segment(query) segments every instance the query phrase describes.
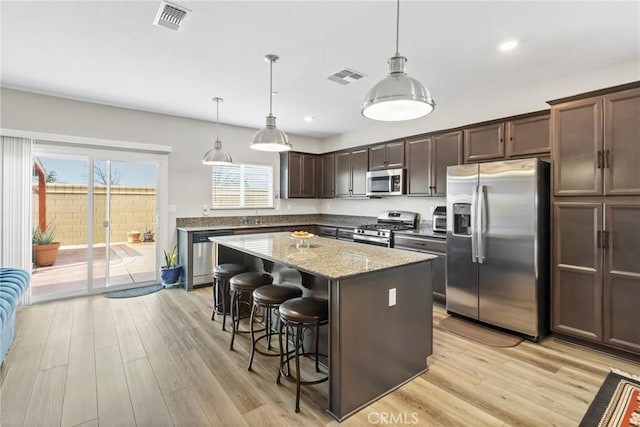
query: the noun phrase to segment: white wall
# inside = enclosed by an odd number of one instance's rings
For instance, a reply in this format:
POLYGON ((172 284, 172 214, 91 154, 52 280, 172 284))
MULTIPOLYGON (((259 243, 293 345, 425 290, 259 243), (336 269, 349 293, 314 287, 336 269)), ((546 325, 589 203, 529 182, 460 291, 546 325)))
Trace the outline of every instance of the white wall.
MULTIPOLYGON (((3 88, 1 88, 0 128, 64 135, 171 146, 173 151, 169 154, 168 184, 168 204, 176 207, 175 212, 169 212, 168 229, 169 239, 175 232, 175 217, 202 217, 202 206, 210 204, 210 167, 201 164, 202 155, 213 146, 216 133, 216 122, 195 120, 54 97, 3 88)), ((279 194, 279 154, 259 152, 249 148, 249 142, 256 129, 251 129, 220 124, 220 136, 224 149, 230 153, 235 162, 273 165, 274 169, 274 183, 279 194)), ((318 202, 314 200, 285 200, 282 204, 278 198, 275 209, 261 210, 256 214, 269 214, 318 213, 318 202)), ((311 138, 289 135, 290 141, 295 149, 307 152, 318 152, 321 141, 311 138)), ((256 211, 237 210, 212 211, 208 216, 245 215, 255 215, 256 211)))
MULTIPOLYGON (((171 146, 174 150, 169 156, 169 205, 176 205, 176 212, 169 214, 169 230, 173 229, 176 217, 202 217, 202 206, 209 203, 210 170, 200 163, 202 155, 211 148, 215 135, 215 123, 82 102, 2 88, 1 127, 14 129, 165 145, 171 146)), ((548 108, 546 101, 629 82, 640 79, 640 60, 634 59, 567 78, 547 81, 521 88, 515 75, 513 81, 497 82, 491 92, 475 92, 462 99, 441 99, 434 93, 437 104, 436 111, 427 117, 404 123, 387 123, 369 122, 366 127, 321 141, 316 139, 289 135, 295 150, 315 153, 325 152, 474 123, 548 108)), ((433 208, 444 203, 444 198, 412 198, 402 196, 373 200, 277 200, 275 210, 260 210, 258 214, 324 213, 373 216, 384 209, 402 209, 419 212, 424 219, 429 219, 433 208)), ((228 151, 236 162, 270 164, 274 167, 275 188, 279 189, 279 159, 277 154, 257 152, 249 149, 249 141, 255 129, 221 125, 220 133, 224 149, 228 151)), ((256 211, 214 211, 209 215, 255 215, 256 211)))
MULTIPOLYGON (((640 59, 635 59, 630 61, 615 64, 568 78, 547 81, 521 88, 515 76, 512 82, 497 82, 492 92, 475 92, 464 99, 456 100, 439 99, 436 93, 432 94, 437 103, 435 111, 428 116, 407 122, 395 123, 369 121, 367 126, 354 131, 326 139, 321 146, 326 152, 434 131, 442 130, 493 119, 548 109, 547 101, 640 80, 640 59)), ((379 211, 389 209, 401 209, 419 212, 423 219, 430 219, 434 206, 445 204, 445 198, 412 198, 402 196, 373 200, 339 200, 321 201, 320 213, 363 215, 375 215, 379 211)))
MULTIPOLYGON (((324 141, 322 147, 327 152, 360 145, 364 145, 427 132, 442 130, 493 119, 548 109, 547 101, 640 80, 640 58, 615 64, 573 76, 522 87, 515 76, 511 81, 497 82, 491 91, 477 91, 469 94, 463 99, 440 99, 437 93, 432 93, 437 105, 434 112, 425 117, 406 122, 395 123, 367 121, 367 126, 354 131, 329 138, 324 141)), ((465 77, 460 73, 460 79, 465 77)))

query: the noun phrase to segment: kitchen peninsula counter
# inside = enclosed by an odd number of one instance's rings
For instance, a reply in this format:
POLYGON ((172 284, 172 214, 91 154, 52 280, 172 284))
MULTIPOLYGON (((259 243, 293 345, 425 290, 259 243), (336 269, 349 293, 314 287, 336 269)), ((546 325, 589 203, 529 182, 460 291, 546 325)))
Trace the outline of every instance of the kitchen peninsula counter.
POLYGON ((296 284, 302 288, 305 296, 312 295, 329 299, 329 323, 326 334, 320 333, 320 351, 326 349, 329 357, 329 393, 328 412, 340 421, 421 374, 427 370, 427 358, 432 352, 432 308, 431 261, 436 256, 320 237, 308 239, 309 248, 297 248, 298 239, 292 238, 290 232, 210 237, 217 245, 218 263, 240 262, 273 274, 275 283, 296 284))

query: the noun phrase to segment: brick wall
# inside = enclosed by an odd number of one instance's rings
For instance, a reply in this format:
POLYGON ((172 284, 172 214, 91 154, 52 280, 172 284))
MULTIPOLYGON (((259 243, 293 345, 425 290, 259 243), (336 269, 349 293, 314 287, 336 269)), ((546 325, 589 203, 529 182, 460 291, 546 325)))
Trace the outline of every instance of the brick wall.
MULTIPOLYGON (((88 194, 86 186, 80 185, 53 183, 47 183, 46 191, 47 222, 53 224, 57 231, 56 239, 63 245, 83 245, 87 243, 87 226, 88 194)), ((111 186, 111 207, 110 218, 111 242, 123 242, 127 240, 127 231, 140 231, 142 240, 142 234, 148 226, 155 230, 155 214, 156 198, 155 187, 137 187, 111 186)), ((105 229, 102 224, 106 218, 106 186, 96 186, 94 193, 94 243, 105 243, 105 229)), ((33 225, 38 224, 39 208, 37 186, 34 186, 33 197, 33 225)))

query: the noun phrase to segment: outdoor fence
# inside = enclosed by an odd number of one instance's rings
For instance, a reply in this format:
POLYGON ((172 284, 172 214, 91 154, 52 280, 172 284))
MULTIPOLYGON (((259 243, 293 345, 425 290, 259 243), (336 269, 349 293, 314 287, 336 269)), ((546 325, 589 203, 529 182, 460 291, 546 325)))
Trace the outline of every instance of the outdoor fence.
MULTIPOLYGON (((53 225, 57 230, 56 239, 63 245, 82 245, 87 243, 88 237, 87 231, 88 213, 88 193, 86 185, 81 185, 54 183, 46 183, 46 216, 47 222, 53 225)), ((111 242, 122 242, 127 241, 127 232, 132 231, 140 231, 140 240, 145 230, 148 226, 155 232, 156 198, 156 191, 154 187, 138 187, 116 186, 112 185, 110 199, 110 220, 111 242)), ((94 186, 93 211, 94 209, 93 239, 94 243, 105 243, 105 231, 104 222, 107 218, 106 210, 107 206, 106 186, 94 186)), ((37 184, 33 188, 33 223, 35 227, 39 222, 39 209, 37 184)))

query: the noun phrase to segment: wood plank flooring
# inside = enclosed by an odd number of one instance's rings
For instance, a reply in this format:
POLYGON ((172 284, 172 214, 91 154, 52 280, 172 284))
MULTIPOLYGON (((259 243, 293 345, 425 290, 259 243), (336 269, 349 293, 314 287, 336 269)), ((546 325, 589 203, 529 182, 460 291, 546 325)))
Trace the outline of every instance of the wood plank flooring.
MULTIPOLYGON (((293 413, 295 388, 291 382, 275 385, 276 359, 257 355, 252 373, 246 370, 250 348, 248 337, 243 334, 236 339, 235 352, 228 351, 230 332, 221 332, 221 318, 211 322, 211 287, 187 293, 180 289, 171 289, 141 297, 126 299, 111 299, 95 296, 26 307, 18 310, 16 339, 1 369, 0 426, 72 426, 205 426, 335 426, 339 424, 324 412, 328 404, 327 383, 303 388, 300 414, 293 413)), ((640 375, 640 361, 625 359, 549 338, 538 344, 525 342, 514 348, 491 348, 467 340, 440 329, 437 324, 447 313, 437 304, 434 308, 434 353, 429 359, 429 371, 341 423, 345 426, 393 425, 448 426, 553 426, 577 426, 611 366, 640 375)))

